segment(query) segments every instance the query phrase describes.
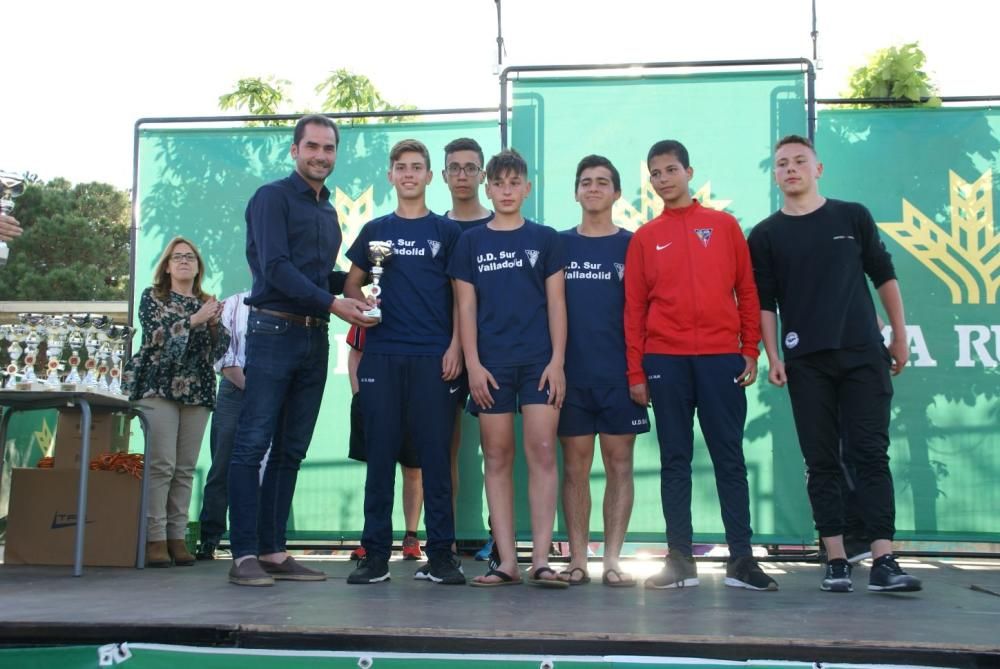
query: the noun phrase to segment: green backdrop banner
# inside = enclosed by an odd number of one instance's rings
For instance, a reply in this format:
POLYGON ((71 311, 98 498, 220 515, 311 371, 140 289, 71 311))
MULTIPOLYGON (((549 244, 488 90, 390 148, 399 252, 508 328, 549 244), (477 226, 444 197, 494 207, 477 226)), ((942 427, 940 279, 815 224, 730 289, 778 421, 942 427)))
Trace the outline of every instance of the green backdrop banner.
MULTIPOLYGON (((581 208, 574 198, 575 165, 589 152, 608 156, 621 172, 623 196, 614 207, 615 223, 633 230, 662 211, 662 203, 649 184, 645 161, 649 147, 660 139, 678 139, 688 148, 694 173, 691 187, 702 204, 729 211, 748 228, 772 212, 778 203, 769 170, 771 148, 777 139, 788 133, 806 134, 805 75, 797 71, 602 78, 534 78, 515 81, 513 96, 512 145, 526 155, 534 186, 525 214, 560 230, 579 224, 581 208)), ((749 417, 745 443, 755 541, 809 543, 813 536, 802 466, 787 399, 759 384, 748 389, 749 417)), ((637 438, 635 453, 636 498, 630 529, 630 537, 661 540, 664 524, 659 496, 659 453, 654 431, 637 438)), ((698 540, 722 541, 723 531, 712 465, 698 428, 693 465, 692 518, 698 540)), ((593 499, 601 499, 604 480, 601 462, 594 463, 593 499)), ((592 530, 599 531, 603 523, 600 512, 591 513, 592 530)))
MULTIPOLYGON (((205 289, 221 298, 249 288, 250 276, 246 263, 244 210, 249 197, 265 182, 289 175, 294 166, 288 154, 291 138, 290 127, 223 128, 219 129, 142 129, 140 133, 135 298, 150 284, 153 268, 167 240, 178 234, 194 240, 207 262, 205 289)), ((351 394, 347 374, 346 324, 332 319, 330 373, 314 438, 299 477, 290 526, 290 537, 297 539, 359 538, 363 522, 364 466, 347 458, 351 394)), ((444 145, 457 137, 472 137, 479 142, 488 156, 500 149, 496 121, 453 122, 341 125, 341 139, 335 171, 327 183, 342 224, 345 252, 365 222, 395 209, 395 195, 386 178, 389 148, 400 139, 418 138, 429 147, 434 177, 428 191, 428 205, 441 214, 450 206, 450 196, 441 178, 444 145)), ((464 485, 457 521, 467 537, 478 538, 486 535, 477 423, 467 417, 461 472, 464 485)), ((193 520, 198 516, 203 485, 210 461, 207 430, 190 507, 193 520)), ((401 507, 397 502, 393 528, 403 532, 401 507)), ((350 267, 342 252, 338 259, 343 269, 350 267)), ((134 344, 141 342, 141 333, 136 333, 134 344)))
MULTIPOLYGON (((913 363, 896 382, 892 456, 896 476, 899 538, 946 541, 1000 541, 995 484, 1000 464, 997 430, 1000 329, 996 315, 1000 259, 991 199, 1000 138, 1000 118, 992 110, 828 111, 820 114, 818 148, 827 170, 821 183, 826 195, 862 201, 872 209, 895 259, 912 328, 913 363)), ((770 175, 771 146, 780 135, 806 131, 803 75, 799 71, 641 78, 527 79, 513 84, 512 145, 527 157, 535 187, 525 215, 561 230, 577 224, 580 212, 571 188, 575 165, 587 153, 610 156, 622 173, 623 197, 615 209, 615 222, 633 229, 659 212, 646 177, 643 158, 657 139, 678 138, 690 148, 696 196, 705 204, 732 212, 748 230, 780 203, 770 175)), ((207 289, 222 297, 247 288, 243 212, 247 199, 260 184, 290 172, 288 128, 173 129, 141 131, 136 296, 149 282, 150 272, 166 240, 178 233, 194 238, 209 262, 207 289)), ((362 524, 363 466, 347 459, 349 392, 343 326, 332 327, 331 371, 317 432, 301 474, 293 511, 292 536, 299 539, 357 538, 362 524)), ((750 411, 745 439, 755 537, 758 542, 812 543, 813 535, 802 465, 786 392, 759 381, 748 393, 750 411)), ((477 138, 489 157, 500 146, 495 122, 448 122, 344 127, 337 168, 330 181, 348 244, 364 221, 392 210, 395 202, 385 176, 389 146, 410 135, 427 143, 439 173, 444 143, 462 135, 477 138)), ((662 540, 658 452, 654 436, 640 437, 636 447, 636 501, 629 539, 662 540)), ((485 536, 485 508, 476 422, 465 417, 457 523, 460 539, 485 536)), ((693 505, 697 541, 721 541, 722 527, 710 460, 696 431, 693 505)), ((523 460, 516 467, 519 535, 529 537, 523 460)), ((599 534, 603 475, 599 457, 594 466, 592 528, 599 534)), ((429 191, 430 207, 443 212, 450 200, 438 173, 429 191)), ((207 438, 195 487, 199 491, 208 465, 207 438)), ((191 515, 196 516, 201 502, 196 493, 191 515)), ((398 503, 394 527, 403 528, 398 503)))
POLYGON ((856 110, 822 112, 816 145, 825 168, 820 185, 827 196, 864 202, 871 210, 894 260, 904 298, 911 346, 911 365, 896 379, 891 453, 897 496, 897 524, 903 536, 1000 541, 1000 490, 996 483, 1000 475, 1000 307, 1000 229, 994 209, 994 191, 1000 179, 1000 110, 961 108, 956 109, 856 110))

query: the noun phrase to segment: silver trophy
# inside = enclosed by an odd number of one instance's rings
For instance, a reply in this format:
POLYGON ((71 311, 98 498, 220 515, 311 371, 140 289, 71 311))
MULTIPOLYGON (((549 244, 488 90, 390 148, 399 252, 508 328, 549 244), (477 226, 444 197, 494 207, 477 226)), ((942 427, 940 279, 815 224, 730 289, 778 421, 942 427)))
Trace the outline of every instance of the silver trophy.
POLYGON ((47 330, 44 325, 45 315, 37 313, 29 313, 27 314, 18 314, 18 319, 27 325, 28 332, 24 340, 24 360, 25 364, 21 380, 16 386, 16 390, 45 390, 44 382, 40 382, 35 370, 40 346, 47 336, 47 330))
MULTIPOLYGON (((14 199, 24 193, 24 180, 22 176, 7 172, 0 172, 0 213, 8 215, 14 210, 14 199)), ((0 267, 6 265, 9 253, 9 248, 5 242, 0 241, 0 267)))
POLYGON ((365 315, 379 322, 382 320, 382 312, 379 303, 379 298, 382 292, 380 284, 380 280, 384 271, 382 264, 388 260, 393 254, 392 241, 369 241, 368 258, 374 264, 370 272, 372 276, 372 285, 370 289, 370 295, 376 300, 376 304, 370 309, 364 312, 365 315))
POLYGON ((92 390, 98 387, 98 354, 106 331, 110 324, 110 318, 100 314, 89 314, 89 327, 86 331, 85 340, 88 356, 85 363, 86 373, 83 383, 87 390, 92 390))
POLYGON ((70 349, 70 356, 68 360, 70 370, 64 381, 67 387, 63 390, 78 390, 77 385, 82 383, 82 379, 79 373, 79 365, 81 361, 80 350, 85 342, 85 334, 84 330, 90 323, 90 314, 82 313, 68 315, 69 331, 67 339, 70 349))
POLYGON ((0 326, 0 339, 11 342, 7 349, 9 357, 9 362, 5 370, 5 374, 7 378, 4 388, 10 390, 15 389, 19 376, 19 363, 23 350, 21 343, 27 335, 27 327, 20 323, 9 325, 4 325, 0 326))
POLYGON ((111 346, 111 351, 110 360, 111 362, 109 374, 111 380, 108 385, 108 390, 113 393, 117 394, 121 394, 122 361, 126 344, 134 333, 134 329, 126 325, 112 325, 108 331, 108 339, 111 346))
POLYGON ((48 330, 48 337, 46 345, 46 353, 48 373, 45 382, 52 390, 58 390, 60 385, 60 373, 64 367, 59 358, 65 345, 69 329, 67 325, 68 315, 54 315, 46 319, 46 326, 48 330))
POLYGON ((112 349, 108 333, 102 333, 101 343, 98 350, 97 355, 98 360, 97 365, 97 390, 107 392, 110 390, 109 377, 112 349))

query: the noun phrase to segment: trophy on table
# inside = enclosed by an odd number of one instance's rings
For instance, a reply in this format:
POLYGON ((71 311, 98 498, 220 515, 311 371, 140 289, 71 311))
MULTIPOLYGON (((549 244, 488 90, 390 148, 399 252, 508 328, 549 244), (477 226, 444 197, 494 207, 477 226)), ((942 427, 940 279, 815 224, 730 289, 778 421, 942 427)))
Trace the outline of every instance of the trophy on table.
MULTIPOLYGON (((14 199, 19 196, 24 192, 24 178, 19 175, 7 172, 0 172, 0 213, 8 215, 14 210, 14 199)), ((5 242, 0 241, 0 267, 6 265, 9 253, 9 248, 5 242)))
POLYGON ((104 335, 104 331, 110 326, 110 317, 100 314, 89 314, 89 327, 85 332, 85 343, 88 354, 85 364, 86 372, 83 383, 87 390, 92 390, 98 388, 98 354, 104 335))
POLYGON ((10 361, 6 370, 8 376, 5 389, 12 390, 16 389, 16 385, 22 376, 20 368, 19 362, 24 351, 22 344, 27 337, 29 331, 25 321, 13 324, 8 339, 11 343, 7 350, 10 357, 10 361))
POLYGON ((70 355, 68 362, 70 369, 62 385, 62 390, 74 391, 81 390, 82 379, 78 369, 81 361, 80 350, 85 342, 85 334, 84 329, 89 325, 90 319, 89 313, 77 313, 68 315, 67 321, 69 325, 67 340, 70 350, 70 355))
POLYGON ((374 264, 371 269, 372 279, 372 285, 370 290, 370 294, 376 301, 376 305, 364 312, 364 315, 374 319, 380 323, 382 319, 382 312, 378 301, 382 291, 380 282, 384 269, 382 265, 393 253, 392 241, 369 241, 368 258, 374 264))
POLYGON ((60 390, 60 373, 63 368, 60 357, 65 344, 69 329, 67 325, 67 315, 54 315, 45 319, 48 331, 48 337, 46 347, 47 366, 48 372, 45 382, 52 390, 60 390))
POLYGON ((122 359, 124 355, 125 345, 134 333, 134 329, 126 325, 112 325, 108 330, 108 338, 111 348, 110 360, 111 362, 109 374, 111 380, 107 387, 109 391, 116 394, 121 394, 122 359))
POLYGON ((21 344, 27 334, 27 330, 26 326, 20 323, 8 324, 0 326, 0 340, 5 340, 11 343, 7 348, 9 358, 9 362, 5 370, 5 374, 7 378, 4 388, 8 390, 13 390, 15 388, 19 374, 19 361, 23 351, 21 344))
POLYGON ((46 390, 45 383, 39 380, 35 370, 40 345, 47 335, 47 329, 44 324, 46 318, 44 314, 34 313, 18 314, 19 320, 27 326, 27 335, 24 339, 24 368, 21 380, 14 387, 18 390, 46 390))

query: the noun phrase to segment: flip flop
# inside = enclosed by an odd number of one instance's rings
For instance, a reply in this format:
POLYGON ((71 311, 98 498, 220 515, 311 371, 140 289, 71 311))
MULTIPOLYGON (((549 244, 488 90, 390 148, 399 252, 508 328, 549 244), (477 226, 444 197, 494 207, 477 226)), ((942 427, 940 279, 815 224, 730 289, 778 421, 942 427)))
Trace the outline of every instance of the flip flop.
POLYGON ((603 572, 602 581, 603 585, 611 587, 621 588, 632 587, 636 586, 636 581, 630 577, 626 580, 624 572, 616 569, 608 569, 603 572), (611 574, 615 575, 617 580, 612 581, 608 578, 611 574))
POLYGON ((539 587, 555 589, 564 589, 569 587, 569 583, 558 578, 558 574, 549 567, 539 567, 531 573, 531 577, 527 580, 527 584, 539 587), (549 579, 540 577, 548 572, 556 577, 549 579))
POLYGON ((469 580, 469 585, 473 587, 496 587, 512 585, 518 585, 522 583, 522 579, 513 577, 506 573, 497 569, 491 569, 483 576, 487 577, 494 576, 501 580, 493 582, 485 582, 474 580, 469 580))
POLYGON ((560 579, 572 586, 587 584, 591 582, 591 579, 586 570, 579 567, 575 567, 571 569, 565 570, 559 573, 560 577, 566 576, 568 578, 562 578, 560 579), (578 578, 574 578, 578 571, 582 575, 578 578))

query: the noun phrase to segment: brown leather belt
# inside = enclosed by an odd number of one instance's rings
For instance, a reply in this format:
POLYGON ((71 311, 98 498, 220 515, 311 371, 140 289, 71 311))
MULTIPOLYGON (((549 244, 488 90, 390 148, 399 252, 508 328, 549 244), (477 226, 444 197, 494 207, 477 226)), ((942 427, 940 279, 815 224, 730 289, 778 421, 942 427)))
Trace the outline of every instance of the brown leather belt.
POLYGON ((311 316, 307 316, 286 312, 254 307, 253 311, 280 318, 304 327, 309 328, 316 327, 325 329, 328 325, 328 321, 326 320, 311 316))

